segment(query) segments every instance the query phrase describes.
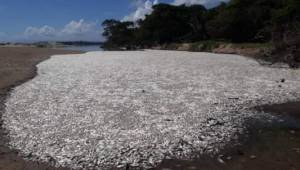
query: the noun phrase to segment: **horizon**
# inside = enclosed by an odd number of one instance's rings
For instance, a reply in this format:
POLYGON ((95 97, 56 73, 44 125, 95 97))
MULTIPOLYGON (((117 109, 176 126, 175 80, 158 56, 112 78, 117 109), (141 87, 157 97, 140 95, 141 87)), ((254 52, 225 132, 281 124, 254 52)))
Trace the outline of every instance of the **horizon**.
POLYGON ((102 30, 101 23, 106 19, 112 19, 135 21, 139 19, 143 19, 145 15, 150 14, 152 10, 152 6, 158 3, 165 3, 175 5, 180 5, 184 4, 188 5, 199 4, 203 5, 208 8, 214 7, 221 2, 226 2, 229 0, 134 0, 118 1, 117 3, 107 0, 100 1, 92 0, 86 2, 82 0, 67 1, 63 0, 48 0, 44 1, 38 0, 32 0, 30 4, 27 2, 22 2, 15 0, 0 0, 0 18, 2 22, 0 29, 0 42, 10 42, 14 43, 18 42, 25 43, 29 43, 43 41, 95 41, 100 42, 105 41, 101 34, 102 34, 102 30))

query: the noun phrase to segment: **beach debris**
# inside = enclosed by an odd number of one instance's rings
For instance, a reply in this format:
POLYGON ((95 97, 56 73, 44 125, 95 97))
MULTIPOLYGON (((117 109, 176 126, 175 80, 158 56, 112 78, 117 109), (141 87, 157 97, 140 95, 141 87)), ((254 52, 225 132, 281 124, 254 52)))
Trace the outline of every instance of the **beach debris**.
MULTIPOLYGON (((38 76, 24 84, 13 89, 6 101, 6 108, 3 114, 3 126, 9 133, 11 147, 18 150, 24 157, 32 152, 30 160, 36 160, 74 169, 110 169, 117 167, 125 169, 128 163, 133 170, 136 166, 141 169, 147 169, 157 165, 166 158, 179 159, 193 159, 198 153, 213 155, 218 155, 225 146, 237 144, 238 140, 237 136, 245 133, 245 121, 254 119, 268 121, 269 114, 261 114, 250 109, 256 106, 277 103, 283 103, 291 99, 300 100, 300 78, 294 75, 300 73, 300 70, 291 71, 283 69, 263 67, 254 61, 235 55, 227 55, 165 51, 132 51, 130 52, 91 52, 79 55, 73 55, 55 56, 38 65, 38 76), (273 90, 277 86, 278 76, 290 80, 289 85, 279 90, 273 90), (148 95, 147 89, 152 90, 148 95)), ((220 162, 225 162, 226 157, 222 156, 220 162)), ((245 155, 241 150, 238 154, 245 155)))
POLYGON ((128 164, 126 164, 126 168, 124 169, 129 170, 130 170, 130 165, 128 164))
POLYGON ((207 121, 207 122, 206 126, 210 127, 213 126, 217 126, 225 124, 224 123, 218 120, 213 118, 209 118, 207 121))
POLYGON ((239 97, 230 97, 227 99, 232 100, 239 100, 239 97))
POLYGON ((256 156, 255 155, 251 155, 250 158, 251 159, 256 159, 256 156))
POLYGON ((227 156, 226 159, 228 160, 232 160, 232 157, 231 156, 227 156))
POLYGON ((217 159, 218 162, 222 164, 225 164, 225 161, 223 159, 224 155, 219 155, 217 159))

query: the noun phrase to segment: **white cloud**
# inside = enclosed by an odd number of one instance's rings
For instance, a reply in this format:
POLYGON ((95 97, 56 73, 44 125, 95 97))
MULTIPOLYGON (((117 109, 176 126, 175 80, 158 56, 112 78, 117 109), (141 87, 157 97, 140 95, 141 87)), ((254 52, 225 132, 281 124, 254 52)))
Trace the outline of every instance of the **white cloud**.
POLYGON ((98 22, 86 22, 86 21, 82 19, 78 21, 72 21, 65 25, 63 28, 59 29, 46 25, 41 27, 33 27, 31 26, 27 28, 24 32, 24 36, 26 40, 40 41, 53 40, 53 41, 58 40, 65 41, 70 40, 74 41, 76 40, 97 41, 101 40, 101 34, 100 25, 98 28, 98 22))
POLYGON ((96 27, 96 23, 94 22, 90 23, 86 22, 82 19, 78 21, 72 21, 66 25, 65 26, 61 32, 65 34, 73 34, 77 35, 84 34, 89 32, 93 32, 96 27))
POLYGON ((203 5, 207 7, 212 7, 220 3, 221 2, 227 2, 230 0, 173 0, 175 1, 171 4, 178 5, 183 5, 181 4, 190 5, 199 4, 203 5))
POLYGON ((27 27, 24 33, 27 36, 43 36, 47 37, 54 36, 56 32, 56 30, 52 27, 46 25, 39 28, 35 27, 27 27))
POLYGON ((137 8, 134 12, 129 15, 124 17, 123 20, 124 21, 136 21, 140 19, 145 19, 145 16, 152 13, 153 9, 153 5, 155 5, 159 3, 159 1, 157 0, 152 1, 150 0, 146 0, 143 4, 143 1, 139 0, 140 1, 136 1, 136 4, 137 8))

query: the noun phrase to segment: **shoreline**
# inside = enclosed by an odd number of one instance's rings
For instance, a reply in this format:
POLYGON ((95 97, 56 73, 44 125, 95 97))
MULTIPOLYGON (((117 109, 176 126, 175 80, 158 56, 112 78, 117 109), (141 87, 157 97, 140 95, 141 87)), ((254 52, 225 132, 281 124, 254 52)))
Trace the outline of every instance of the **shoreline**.
MULTIPOLYGON (((34 58, 34 61, 29 61, 33 63, 27 63, 23 71, 28 72, 28 74, 20 76, 20 79, 16 80, 12 80, 12 84, 8 86, 4 87, 0 86, 0 105, 1 109, 4 109, 4 103, 5 99, 9 93, 10 89, 23 83, 33 78, 36 74, 36 65, 41 62, 49 58, 52 55, 61 53, 68 54, 72 51, 47 49, 33 48, 24 48, 25 51, 20 52, 21 56, 26 55, 33 55, 30 57, 34 58), (38 55, 48 50, 47 55, 48 56, 40 57, 35 56, 38 55), (35 54, 29 54, 31 53, 25 50, 37 50, 37 52, 32 52, 35 54)), ((41 163, 29 161, 24 161, 23 158, 19 157, 16 151, 9 150, 6 144, 8 139, 1 140, 6 135, 5 131, 1 127, 0 132, 1 139, 0 141, 0 170, 4 169, 9 170, 10 166, 15 166, 11 169, 17 168, 24 169, 47 169, 51 170, 64 169, 69 169, 67 168, 55 168, 50 166, 46 163, 41 163), (2 160, 6 161, 8 160, 7 164, 2 164, 2 160), (7 167, 1 167, 2 165, 7 165, 7 167), (10 157, 7 160, 6 156, 10 157)), ((247 163, 243 163, 240 159, 244 154, 240 154, 246 151, 228 151, 231 152, 236 152, 238 159, 231 159, 227 162, 224 156, 221 158, 224 159, 225 164, 220 163, 220 160, 216 159, 219 157, 213 158, 206 157, 200 160, 188 161, 188 163, 184 161, 177 160, 168 162, 168 161, 161 163, 163 164, 153 169, 161 169, 180 164, 184 165, 198 169, 227 169, 225 168, 233 169, 239 166, 243 166, 241 164, 247 165, 247 163)), ((296 102, 291 104, 285 104, 295 108, 300 110, 299 106, 300 102, 296 102)), ((269 108, 277 110, 275 106, 266 106, 266 108, 270 107, 269 108)), ((253 159, 250 159, 249 165, 253 164, 253 159)), ((265 112, 270 112, 270 110, 266 110, 262 106, 261 109, 267 111, 265 112)), ((255 161, 259 161, 258 156, 256 156, 255 161)), ((289 109, 283 109, 284 113, 289 109)), ((0 47, 0 54, 2 58, 1 51, 2 50, 0 47)), ((15 53, 13 49, 9 52, 15 53)), ((184 166, 178 166, 177 168, 181 168, 184 166)), ((276 107, 282 108, 280 105, 276 107)), ((176 169, 176 166, 171 168, 176 169)), ((71 53, 77 53, 76 51, 71 53)), ((253 155, 247 155, 248 157, 253 155)), ((2 121, 0 124, 2 125, 2 121)), ((297 113, 298 111, 294 112, 297 113)))
POLYGON ((19 156, 17 151, 10 149, 7 144, 8 144, 7 132, 2 126, 2 115, 6 99, 12 89, 17 86, 35 77, 37 72, 37 68, 36 65, 48 59, 53 55, 58 54, 77 54, 81 52, 63 50, 59 50, 43 48, 25 47, 0 47, 0 73, 1 77, 0 84, 0 145, 0 170, 11 170, 15 169, 36 170, 67 170, 67 168, 56 168, 46 163, 42 163, 38 162, 24 160, 23 157, 19 156))

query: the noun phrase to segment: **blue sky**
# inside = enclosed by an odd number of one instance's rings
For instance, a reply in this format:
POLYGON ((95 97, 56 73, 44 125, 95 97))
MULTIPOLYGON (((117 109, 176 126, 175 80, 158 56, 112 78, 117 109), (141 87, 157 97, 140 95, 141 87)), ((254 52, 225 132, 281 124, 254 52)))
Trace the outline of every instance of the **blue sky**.
POLYGON ((0 41, 26 41, 55 40, 81 40, 100 41, 104 39, 101 36, 101 22, 106 19, 113 18, 123 20, 135 20, 144 17, 145 14, 151 13, 151 8, 153 4, 162 2, 177 5, 185 3, 186 4, 203 4, 207 6, 212 6, 223 0, 0 0, 0 41))

